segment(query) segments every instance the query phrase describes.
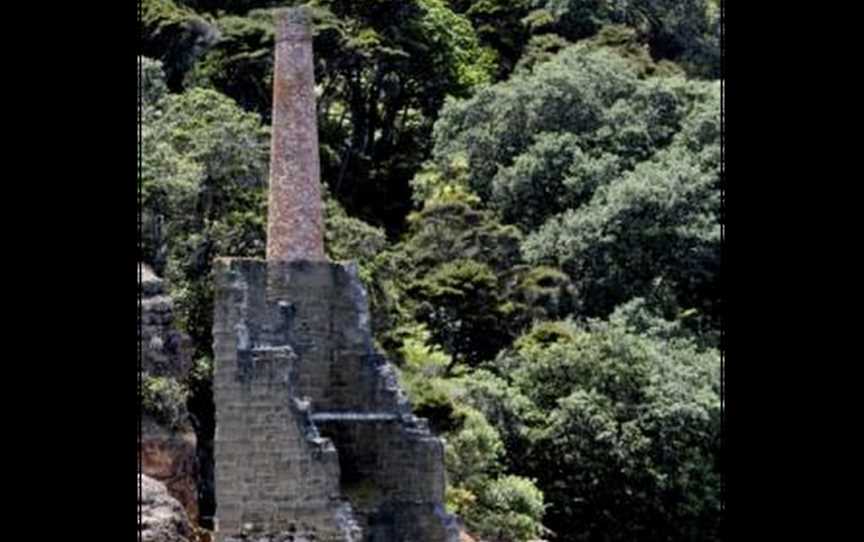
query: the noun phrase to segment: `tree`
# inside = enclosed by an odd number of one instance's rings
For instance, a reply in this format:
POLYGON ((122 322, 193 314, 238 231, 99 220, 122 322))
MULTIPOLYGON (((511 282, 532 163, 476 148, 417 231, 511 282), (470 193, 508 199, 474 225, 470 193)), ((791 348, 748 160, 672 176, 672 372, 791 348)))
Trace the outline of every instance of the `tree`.
POLYGON ((457 260, 437 267, 428 275, 412 284, 408 292, 417 304, 414 312, 418 320, 428 325, 432 332, 433 340, 453 356, 455 361, 473 365, 492 357, 509 342, 510 337, 507 327, 500 324, 507 316, 502 309, 502 300, 495 275, 487 265, 473 260, 457 260))
POLYGON ((216 256, 263 256, 265 208, 264 190, 267 159, 267 132, 256 115, 242 111, 233 101, 215 91, 207 89, 193 89, 183 93, 163 95, 149 110, 142 123, 142 211, 145 228, 145 259, 159 273, 167 276, 177 303, 178 315, 199 348, 197 355, 211 356, 212 296, 209 274, 212 258, 216 256))
POLYGON ((521 262, 519 247, 523 237, 518 229, 500 223, 490 212, 477 209, 463 202, 431 202, 420 211, 410 216, 408 233, 398 250, 410 255, 416 270, 413 275, 418 276, 437 266, 459 259, 472 259, 486 264, 497 274, 503 274, 521 262))
POLYGON ((274 29, 270 13, 265 11, 256 11, 246 16, 224 15, 214 20, 220 36, 185 75, 184 86, 190 88, 198 86, 212 88, 232 98, 245 110, 259 114, 265 123, 270 123, 272 112, 272 84, 274 29))
POLYGON ((627 0, 612 2, 601 0, 534 0, 533 4, 537 9, 529 19, 541 30, 554 32, 571 41, 576 41, 594 36, 604 25, 619 24, 627 25, 637 31, 640 40, 650 47, 652 57, 657 60, 667 59, 680 63, 691 75, 715 79, 720 78, 720 20, 721 14, 716 2, 709 0, 627 0))
POLYGON ((606 182, 617 174, 617 164, 613 156, 607 155, 596 158, 589 157, 580 149, 578 136, 570 133, 540 133, 534 142, 508 166, 500 168, 491 181, 492 186, 491 203, 500 210, 505 221, 518 224, 527 232, 543 224, 547 218, 568 208, 577 206, 590 196, 598 185, 606 182))
POLYGON ((472 371, 459 378, 459 385, 455 390, 455 404, 468 404, 482 414, 498 432, 507 454, 502 458, 506 471, 517 473, 525 471, 524 467, 530 459, 533 431, 543 423, 544 413, 516 387, 507 379, 497 375, 495 371, 499 369, 498 364, 490 364, 489 369, 483 368, 472 371))
MULTIPOLYGON (((369 294, 374 336, 395 363, 416 412, 446 439, 447 502, 477 537, 500 542, 546 538, 546 523, 563 542, 598 540, 718 540, 720 371, 718 353, 721 153, 720 82, 694 79, 719 77, 719 4, 713 0, 369 0, 312 0, 317 100, 325 205, 325 248, 330 259, 355 259, 369 294)), ((144 259, 166 278, 179 318, 196 343, 196 369, 184 383, 146 382, 144 399, 152 414, 174 419, 184 403, 196 418, 204 478, 212 461, 212 292, 210 265, 213 256, 263 256, 274 29, 271 9, 301 2, 271 0, 145 0, 142 48, 151 58, 140 58, 142 111, 144 259)))
MULTIPOLYGON (((522 423, 529 419, 534 426, 520 431, 528 438, 531 452, 527 453, 522 474, 535 477, 549 504, 546 523, 563 540, 719 540, 719 500, 720 362, 718 351, 700 348, 688 339, 638 334, 621 312, 608 322, 597 321, 585 325, 559 324, 563 331, 552 340, 536 340, 543 335, 525 336, 513 350, 496 360, 497 369, 544 415, 539 419, 522 417, 522 423)), ((507 404, 501 395, 498 404, 507 404)))
POLYGON ((637 296, 665 297, 672 311, 698 310, 713 327, 718 327, 720 312, 719 271, 720 259, 720 193, 718 169, 699 164, 692 154, 676 149, 640 166, 620 181, 601 188, 585 207, 568 211, 550 221, 526 239, 524 250, 529 261, 554 263, 562 266, 575 281, 587 314, 606 315, 617 305, 637 296))
POLYGON ((171 0, 141 0, 141 39, 139 43, 139 55, 159 60, 163 62, 168 86, 173 92, 181 91, 184 76, 197 60, 218 38, 218 33, 214 26, 205 18, 171 0))
POLYGON ((675 60, 684 66, 691 75, 715 79, 721 77, 720 22, 721 13, 716 3, 710 0, 631 0, 619 6, 612 16, 613 22, 624 23, 637 29, 645 37, 645 41, 650 45, 653 58, 675 60))
POLYGON ((387 242, 383 231, 355 218, 349 216, 341 205, 327 194, 325 198, 325 249, 329 258, 338 261, 349 260, 358 262, 361 270, 361 276, 366 279, 369 272, 369 267, 377 254, 386 247, 387 242))
POLYGON ((522 54, 529 36, 529 30, 523 20, 530 12, 530 0, 451 0, 452 9, 468 18, 474 27, 481 44, 497 52, 498 69, 495 80, 503 80, 511 73, 522 54))
MULTIPOLYGON (((481 411, 472 407, 463 397, 473 395, 470 386, 477 380, 472 372, 458 377, 449 376, 446 369, 452 365, 452 358, 430 342, 432 335, 424 325, 414 327, 406 336, 401 351, 403 363, 400 373, 402 384, 408 393, 416 413, 428 419, 432 429, 445 437, 445 461, 447 476, 447 507, 463 519, 471 532, 489 540, 524 541, 535 540, 546 531, 541 524, 545 508, 543 494, 530 479, 507 473, 507 451, 500 434, 481 411)), ((478 372, 481 382, 489 382, 487 373, 478 372)))
MULTIPOLYGON (((376 257, 371 266, 370 297, 373 325, 382 347, 398 360, 403 329, 409 329, 418 323, 449 314, 458 320, 458 314, 446 307, 439 307, 436 303, 442 301, 440 284, 435 284, 449 272, 441 270, 443 265, 456 261, 473 262, 476 266, 485 267, 484 276, 493 273, 494 286, 478 282, 463 282, 465 296, 474 286, 489 294, 484 294, 494 310, 497 291, 505 288, 510 274, 509 269, 520 263, 519 244, 522 238, 515 228, 500 225, 489 213, 479 212, 461 201, 429 203, 420 211, 409 216, 408 231, 400 243, 393 245, 376 257), (427 280, 436 270, 441 272, 432 282, 427 280), (425 292, 422 302, 413 296, 420 292, 425 292)), ((461 360, 465 359, 463 353, 452 350, 459 341, 450 341, 448 352, 461 360)))
POLYGON ((179 3, 201 12, 218 13, 226 13, 236 15, 241 15, 246 13, 253 9, 275 7, 285 4, 285 0, 178 0, 179 3))
POLYGON ((549 29, 555 32, 569 40, 574 41, 592 36, 603 24, 611 19, 614 13, 614 3, 603 0, 531 0, 535 10, 529 17, 530 24, 537 30, 549 29))
POLYGON ((459 193, 452 200, 446 183, 429 190, 440 194, 427 202, 423 209, 409 216, 409 229, 403 240, 375 260, 372 284, 384 287, 384 294, 373 302, 373 320, 388 322, 391 329, 381 329, 382 346, 394 353, 400 343, 400 327, 424 322, 433 334, 433 340, 453 357, 453 366, 463 363, 474 365, 491 358, 536 319, 563 317, 572 312, 577 304, 577 294, 569 277, 554 267, 524 263, 519 246, 523 238, 517 227, 501 225, 492 212, 475 209, 464 200, 473 201, 473 196, 459 193))
POLYGON ((600 151, 604 142, 608 148, 615 144, 615 133, 607 114, 617 102, 625 105, 640 87, 637 77, 622 58, 606 50, 590 50, 584 46, 572 46, 563 51, 552 61, 537 66, 533 73, 519 73, 507 81, 481 89, 471 99, 449 102, 443 109, 434 131, 435 143, 433 154, 436 164, 442 169, 459 156, 464 156, 468 169, 468 185, 485 203, 490 200, 495 189, 493 181, 499 169, 512 166, 515 160, 535 144, 540 134, 570 134, 570 144, 579 143, 583 150, 595 148, 600 151))
MULTIPOLYGON (((318 106, 323 176, 334 196, 351 215, 385 228, 391 236, 397 234, 410 207, 410 189, 408 182, 428 154, 431 126, 446 95, 466 96, 474 86, 488 82, 495 69, 494 52, 481 46, 469 20, 451 10, 443 0, 379 0, 361 3, 338 0, 322 0, 312 3, 315 29, 316 77, 319 88, 318 106)), ((220 36, 186 77, 186 85, 210 86, 232 97, 247 110, 258 112, 267 123, 271 113, 273 29, 272 14, 268 9, 253 9, 247 12, 232 8, 231 13, 215 19, 220 36)), ((244 2, 250 7, 269 8, 269 2, 244 2)))
MULTIPOLYGON (((640 79, 636 65, 615 52, 589 43, 567 47, 551 61, 539 65, 531 72, 521 72, 506 82, 482 89, 468 100, 449 102, 435 126, 436 145, 434 151, 437 166, 442 169, 462 154, 469 170, 468 184, 486 203, 497 196, 494 206, 513 216, 530 213, 532 223, 542 219, 545 213, 535 208, 510 209, 506 206, 516 196, 506 197, 511 193, 549 201, 544 193, 532 194, 530 188, 550 191, 553 207, 562 205, 556 200, 565 197, 557 183, 567 176, 577 177, 568 183, 579 189, 580 177, 595 177, 602 182, 646 159, 669 144, 690 111, 699 101, 707 99, 709 85, 672 78, 640 79), (526 187, 521 189, 512 185, 520 182, 526 187)), ((593 180, 589 179, 586 189, 589 196, 593 180)))
POLYGON ((168 91, 163 68, 161 62, 150 58, 138 56, 138 63, 141 76, 138 81, 138 97, 146 113, 150 113, 155 106, 159 101, 168 91))
POLYGON ((720 85, 671 77, 644 77, 644 64, 591 42, 568 47, 552 59, 501 83, 480 90, 470 99, 448 103, 436 125, 435 167, 443 172, 464 161, 466 172, 453 178, 475 193, 483 205, 528 233, 521 247, 527 263, 561 268, 571 277, 579 302, 573 314, 605 318, 615 306, 637 296, 663 303, 667 313, 696 309, 702 320, 696 328, 718 329, 719 305, 720 85))

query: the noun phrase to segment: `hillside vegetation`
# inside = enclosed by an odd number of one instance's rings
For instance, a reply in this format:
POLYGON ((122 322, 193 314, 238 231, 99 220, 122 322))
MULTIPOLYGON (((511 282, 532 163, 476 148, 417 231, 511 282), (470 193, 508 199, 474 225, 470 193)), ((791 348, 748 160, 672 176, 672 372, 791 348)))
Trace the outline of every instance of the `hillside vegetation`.
MULTIPOLYGON (((721 323, 721 14, 718 0, 317 0, 313 2, 322 179, 326 193, 327 251, 332 259, 355 259, 369 291, 377 343, 397 366, 415 408, 447 442, 448 506, 462 517, 471 533, 486 541, 683 541, 720 539, 721 323)), ((213 441, 211 260, 217 256, 264 257, 274 29, 269 10, 298 2, 271 0, 143 0, 143 37, 141 47, 143 241, 141 259, 165 278, 182 327, 195 343, 195 368, 178 392, 194 415, 200 444, 213 441)))

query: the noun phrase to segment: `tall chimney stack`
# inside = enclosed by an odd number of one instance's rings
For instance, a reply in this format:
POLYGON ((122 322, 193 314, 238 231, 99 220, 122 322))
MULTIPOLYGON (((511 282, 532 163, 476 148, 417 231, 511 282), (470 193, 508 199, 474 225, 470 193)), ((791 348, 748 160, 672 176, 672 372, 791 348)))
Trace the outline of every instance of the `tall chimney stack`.
POLYGON ((276 30, 275 58, 273 78, 273 105, 267 236, 267 259, 273 261, 305 260, 320 261, 325 260, 323 244, 323 227, 318 140, 312 43, 311 18, 305 7, 278 9, 275 14, 276 30))

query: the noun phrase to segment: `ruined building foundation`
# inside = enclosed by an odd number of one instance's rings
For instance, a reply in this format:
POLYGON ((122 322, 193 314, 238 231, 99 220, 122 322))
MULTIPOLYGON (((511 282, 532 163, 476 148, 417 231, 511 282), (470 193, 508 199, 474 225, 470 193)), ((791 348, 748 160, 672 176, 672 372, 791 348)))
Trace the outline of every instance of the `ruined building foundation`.
POLYGON ((455 519, 444 511, 443 442, 430 433, 424 420, 416 418, 399 387, 392 366, 374 350, 369 323, 368 302, 355 265, 324 261, 312 68, 311 31, 301 8, 277 11, 277 42, 267 259, 218 259, 215 264, 214 354, 216 536, 218 541, 299 541, 450 542, 459 539, 455 519))

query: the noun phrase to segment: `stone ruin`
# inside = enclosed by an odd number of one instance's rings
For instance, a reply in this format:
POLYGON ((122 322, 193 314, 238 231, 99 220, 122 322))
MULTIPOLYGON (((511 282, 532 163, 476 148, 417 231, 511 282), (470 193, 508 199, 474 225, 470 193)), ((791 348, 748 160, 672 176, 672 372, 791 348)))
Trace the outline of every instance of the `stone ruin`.
POLYGON ((310 22, 303 8, 277 10, 277 28, 267 259, 218 259, 215 264, 214 367, 216 538, 221 541, 419 542, 458 541, 457 521, 443 507, 445 483, 442 441, 431 434, 424 420, 413 416, 391 365, 373 348, 367 298, 354 264, 326 262, 324 254, 310 22))

